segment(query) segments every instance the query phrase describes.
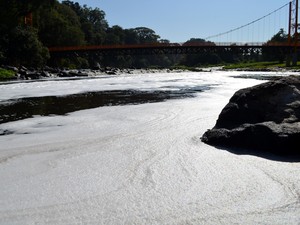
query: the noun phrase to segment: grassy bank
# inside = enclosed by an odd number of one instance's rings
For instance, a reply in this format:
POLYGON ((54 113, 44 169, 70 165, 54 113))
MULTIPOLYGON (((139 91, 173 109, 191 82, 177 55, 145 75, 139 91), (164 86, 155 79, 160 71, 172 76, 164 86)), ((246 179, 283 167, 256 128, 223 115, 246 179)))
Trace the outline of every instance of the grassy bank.
POLYGON ((225 66, 224 69, 266 69, 283 68, 287 68, 285 64, 286 63, 270 62, 247 62, 245 63, 239 63, 228 65, 225 66))
POLYGON ((275 70, 279 68, 280 69, 284 69, 288 70, 291 69, 295 69, 299 70, 300 68, 300 63, 298 60, 297 66, 293 66, 287 67, 285 63, 271 62, 254 62, 238 63, 224 66, 224 69, 243 69, 248 70, 246 69, 253 70, 259 70, 266 69, 275 70))
POLYGON ((15 73, 14 71, 1 68, 0 69, 0 80, 10 79, 14 78, 15 74, 15 73))

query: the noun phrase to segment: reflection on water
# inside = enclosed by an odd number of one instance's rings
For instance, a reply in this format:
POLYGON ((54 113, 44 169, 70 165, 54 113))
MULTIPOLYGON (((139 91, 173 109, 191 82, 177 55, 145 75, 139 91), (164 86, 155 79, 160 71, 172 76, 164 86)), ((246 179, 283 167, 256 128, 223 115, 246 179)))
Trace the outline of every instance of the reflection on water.
MULTIPOLYGON (((0 104, 0 124, 3 123, 29 118, 35 115, 47 116, 52 114, 59 115, 64 115, 67 113, 76 111, 104 106, 108 106, 132 104, 139 104, 164 101, 170 99, 176 99, 181 98, 194 97, 197 92, 205 91, 210 87, 206 85, 204 86, 199 86, 195 87, 162 91, 163 90, 152 91, 130 90, 119 90, 109 91, 89 92, 64 96, 55 96, 37 97, 23 98, 7 101, 0 104)), ((0 134, 5 135, 6 134, 3 130, 0 134)))

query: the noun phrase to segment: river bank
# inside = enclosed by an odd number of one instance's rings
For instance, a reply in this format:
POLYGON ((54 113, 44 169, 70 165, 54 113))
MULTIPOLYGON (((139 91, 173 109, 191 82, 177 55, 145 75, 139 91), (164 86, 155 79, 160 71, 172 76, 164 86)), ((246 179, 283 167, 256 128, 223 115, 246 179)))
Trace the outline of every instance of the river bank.
MULTIPOLYGON (((4 81, 15 80, 32 80, 52 78, 59 78, 82 77, 91 77, 101 75, 109 75, 132 74, 157 73, 173 72, 171 73, 182 72, 189 69, 173 68, 160 69, 152 68, 144 68, 139 69, 133 68, 116 68, 110 67, 90 69, 71 69, 59 68, 45 67, 41 69, 29 68, 22 66, 18 68, 10 66, 1 66, 2 70, 0 72, 0 80, 4 81)), ((200 69, 193 69, 193 71, 203 71, 200 69)))
POLYGON ((271 62, 261 62, 259 63, 244 63, 229 65, 220 66, 198 67, 185 67, 163 68, 116 68, 110 67, 100 68, 100 67, 88 69, 73 69, 59 68, 45 67, 41 69, 27 68, 23 66, 19 67, 7 66, 1 66, 0 75, 0 80, 4 81, 19 80, 35 80, 39 79, 60 78, 83 77, 91 77, 101 75, 109 75, 132 74, 157 73, 173 73, 186 71, 197 72, 225 71, 238 71, 261 72, 300 72, 300 67, 286 67, 282 64, 271 62))

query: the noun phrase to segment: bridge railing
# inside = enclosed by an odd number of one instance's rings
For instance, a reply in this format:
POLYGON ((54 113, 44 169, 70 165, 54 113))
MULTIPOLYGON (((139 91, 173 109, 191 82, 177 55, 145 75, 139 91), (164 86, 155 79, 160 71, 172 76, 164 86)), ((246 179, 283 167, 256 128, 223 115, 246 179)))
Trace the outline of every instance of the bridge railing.
POLYGON ((190 42, 192 43, 183 43, 183 46, 220 46, 224 47, 229 46, 227 47, 234 46, 291 46, 291 44, 283 42, 214 42, 208 43, 210 42, 204 43, 200 43, 194 42, 196 43, 190 42))
POLYGON ((156 48, 164 48, 197 47, 211 47, 215 46, 226 47, 250 47, 273 46, 284 47, 295 46, 288 43, 276 42, 186 42, 184 43, 155 43, 145 44, 123 45, 100 45, 78 46, 70 46, 50 47, 48 48, 50 52, 56 52, 79 51, 101 50, 128 49, 142 49, 149 48, 147 49, 156 48))

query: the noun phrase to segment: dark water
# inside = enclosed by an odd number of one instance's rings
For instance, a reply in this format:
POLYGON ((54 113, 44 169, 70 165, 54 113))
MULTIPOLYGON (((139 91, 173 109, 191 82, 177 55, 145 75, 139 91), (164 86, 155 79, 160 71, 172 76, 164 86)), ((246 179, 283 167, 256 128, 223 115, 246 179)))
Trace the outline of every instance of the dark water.
MULTIPOLYGON (((105 106, 109 106, 133 104, 138 104, 158 102, 165 101, 171 99, 187 98, 194 97, 196 93, 209 89, 209 86, 196 86, 198 87, 189 88, 189 87, 176 90, 160 91, 162 90, 152 91, 130 90, 120 90, 108 91, 90 92, 64 96, 53 96, 39 97, 21 98, 0 103, 0 124, 4 123, 33 117, 35 115, 47 116, 52 115, 64 115, 71 112, 87 109, 105 106)), ((4 135, 9 134, 9 131, 0 131, 0 135, 4 135)))
POLYGON ((278 79, 279 78, 283 76, 276 75, 272 76, 274 75, 264 74, 241 74, 243 75, 233 76, 231 77, 236 78, 251 79, 262 80, 266 80, 266 81, 278 79))

